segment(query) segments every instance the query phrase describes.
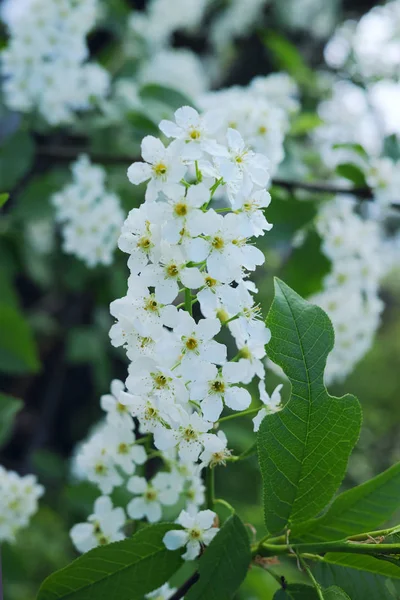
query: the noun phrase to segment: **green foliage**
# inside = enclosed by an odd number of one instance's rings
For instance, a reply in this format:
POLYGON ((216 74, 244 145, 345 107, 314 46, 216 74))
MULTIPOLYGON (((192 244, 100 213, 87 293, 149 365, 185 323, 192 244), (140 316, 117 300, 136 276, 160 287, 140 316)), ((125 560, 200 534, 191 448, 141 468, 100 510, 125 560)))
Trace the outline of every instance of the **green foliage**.
POLYGON ((40 368, 38 352, 33 336, 31 328, 29 324, 22 314, 16 307, 0 304, 0 371, 4 371, 10 373, 36 373, 40 368))
POLYGON ((130 110, 127 115, 126 118, 129 124, 132 128, 135 135, 142 137, 149 135, 158 135, 159 131, 158 127, 155 122, 143 113, 138 111, 130 110))
POLYGON ((285 588, 277 591, 274 596, 272 600, 318 600, 318 596, 315 588, 308 585, 302 584, 288 584, 285 588))
POLYGON ((193 101, 183 93, 175 89, 166 86, 155 84, 146 84, 140 88, 139 93, 140 96, 144 102, 155 102, 166 105, 174 111, 179 108, 186 105, 195 107, 193 101))
POLYGON ((329 563, 348 567, 362 571, 397 579, 400 579, 400 566, 397 565, 378 557, 346 553, 328 553, 324 556, 324 560, 329 563))
POLYGON ((274 62, 279 69, 287 71, 298 83, 308 87, 314 83, 315 79, 315 75, 312 70, 308 67, 297 47, 281 34, 271 30, 262 32, 261 37, 264 44, 272 55, 274 62))
POLYGON ((30 134, 26 131, 20 130, 13 135, 7 138, 0 149, 0 180, 2 188, 11 190, 30 168, 32 165, 34 157, 34 144, 30 134))
POLYGON ((344 163, 336 166, 336 172, 337 174, 353 183, 357 187, 366 187, 367 185, 364 173, 362 171, 357 165, 350 163, 344 163))
POLYGON ((163 584, 176 572, 183 562, 181 558, 181 550, 173 551, 168 551, 163 542, 163 538, 166 532, 177 527, 176 525, 161 523, 141 530, 131 538, 102 547, 95 548, 79 558, 63 569, 55 573, 46 579, 40 589, 37 600, 86 600, 90 597, 100 600, 108 600, 112 597, 122 600, 142 600, 143 596, 163 584))
POLYGON ((265 211, 266 218, 274 225, 268 236, 268 240, 269 244, 276 242, 281 244, 283 240, 291 241, 295 233, 308 225, 313 219, 317 213, 317 207, 315 202, 309 200, 301 201, 294 195, 285 190, 276 187, 271 190, 273 201, 265 211))
POLYGON ((295 118, 291 124, 290 134, 296 136, 307 135, 313 130, 319 127, 323 122, 321 118, 315 113, 308 112, 304 112, 295 117, 295 118))
POLYGON ((200 577, 198 581, 185 596, 185 600, 230 600, 233 596, 245 578, 250 564, 251 558, 248 534, 238 515, 234 514, 229 517, 202 556, 199 562, 199 571, 200 577))
POLYGON ((19 399, 0 393, 0 448, 6 444, 11 435, 15 417, 21 409, 24 403, 19 399))
POLYGON ((294 248, 289 259, 283 269, 281 275, 286 282, 302 296, 307 297, 315 293, 320 292, 323 286, 323 278, 330 272, 331 264, 329 260, 321 250, 322 240, 316 231, 313 230, 308 232, 303 243, 299 246, 294 248), (312 261, 313 268, 310 270, 310 261, 312 261))
POLYGON ((357 534, 374 530, 387 521, 400 506, 399 490, 400 486, 400 462, 376 477, 339 495, 323 516, 294 528, 292 532, 293 538, 299 538, 303 541, 329 540, 340 539, 357 534))
POLYGON ((332 586, 325 590, 324 590, 323 594, 324 600, 351 600, 347 594, 340 588, 336 586, 332 586))
POLYGON ((292 385, 291 397, 284 409, 274 414, 267 415, 262 422, 258 436, 259 459, 264 487, 265 522, 269 533, 276 533, 314 516, 327 505, 343 479, 349 455, 358 438, 361 422, 361 410, 357 399, 350 395, 338 398, 329 395, 323 381, 326 359, 333 346, 334 338, 332 326, 326 314, 319 308, 308 303, 281 281, 275 279, 275 298, 266 321, 272 335, 268 348, 269 357, 284 370, 292 385))
POLYGON ((0 193, 0 208, 4 206, 4 205, 7 201, 9 198, 9 194, 7 193, 0 193))
POLYGON ((394 596, 390 592, 387 585, 387 579, 381 576, 376 575, 352 569, 325 563, 318 563, 313 571, 314 575, 318 581, 328 588, 331 586, 338 586, 344 590, 351 600, 393 600, 394 596))

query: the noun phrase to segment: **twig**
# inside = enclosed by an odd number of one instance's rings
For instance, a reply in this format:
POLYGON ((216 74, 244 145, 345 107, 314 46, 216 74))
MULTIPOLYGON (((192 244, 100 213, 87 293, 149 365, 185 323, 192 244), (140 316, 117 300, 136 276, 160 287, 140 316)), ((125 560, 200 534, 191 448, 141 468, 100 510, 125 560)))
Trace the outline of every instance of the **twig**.
POLYGON ((199 577, 199 573, 195 572, 172 596, 170 596, 169 600, 178 600, 182 599, 189 589, 198 581, 199 577))

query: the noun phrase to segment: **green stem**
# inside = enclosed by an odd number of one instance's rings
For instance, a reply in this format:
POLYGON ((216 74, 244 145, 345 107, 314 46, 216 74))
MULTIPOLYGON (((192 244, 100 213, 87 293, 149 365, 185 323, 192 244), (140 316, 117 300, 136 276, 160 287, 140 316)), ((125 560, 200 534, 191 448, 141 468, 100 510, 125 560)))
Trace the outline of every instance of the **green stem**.
POLYGON ((185 310, 192 316, 193 313, 192 308, 192 299, 191 290, 187 288, 185 288, 185 310))
POLYGON ((215 480, 214 469, 210 467, 207 467, 206 476, 206 504, 208 509, 212 510, 215 502, 215 480))
POLYGON ((240 412, 220 418, 217 422, 220 423, 237 418, 258 412, 260 409, 260 407, 256 407, 258 408, 253 408, 240 412))
POLYGON ((316 543, 303 543, 290 545, 284 544, 278 545, 263 543, 259 543, 253 547, 253 556, 259 555, 264 556, 274 556, 293 553, 292 552, 304 554, 304 553, 323 554, 329 552, 352 553, 372 555, 393 554, 400 554, 400 544, 370 544, 356 543, 346 539, 337 541, 316 543))
POLYGON ((224 327, 225 326, 229 323, 239 318, 240 316, 240 314, 238 314, 230 318, 223 322, 224 327))
POLYGON ((398 525, 391 528, 380 530, 359 534, 345 538, 350 541, 366 540, 374 538, 386 537, 394 533, 400 533, 400 526, 398 525))
POLYGON ((319 600, 324 600, 322 590, 320 585, 314 577, 309 567, 305 561, 302 557, 302 556, 298 555, 298 558, 301 564, 306 572, 312 583, 315 588, 319 600))

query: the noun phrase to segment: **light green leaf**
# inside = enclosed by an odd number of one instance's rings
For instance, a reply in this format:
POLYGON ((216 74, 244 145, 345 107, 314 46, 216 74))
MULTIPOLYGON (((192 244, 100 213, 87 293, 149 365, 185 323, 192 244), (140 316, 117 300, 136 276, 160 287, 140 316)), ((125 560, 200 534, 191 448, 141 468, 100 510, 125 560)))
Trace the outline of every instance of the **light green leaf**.
POLYGON ((155 84, 146 84, 139 90, 139 94, 143 101, 150 100, 159 102, 168 106, 173 110, 186 105, 194 107, 194 102, 182 92, 166 86, 155 84))
POLYGON ((272 30, 261 32, 261 37, 264 44, 273 55, 274 62, 280 69, 288 72, 297 81, 301 84, 307 86, 312 85, 315 80, 315 75, 312 70, 308 67, 298 48, 282 35, 272 30))
POLYGON ((10 373, 38 372, 40 365, 37 349, 30 326, 23 316, 16 307, 5 305, 0 305, 0 371, 10 373))
POLYGON ((368 154, 361 144, 353 143, 336 143, 338 144, 333 144, 333 149, 342 149, 349 150, 356 153, 357 154, 368 161, 369 157, 368 154))
POLYGON ((21 409, 24 403, 19 399, 0 393, 0 449, 8 441, 12 432, 14 421, 16 415, 21 409))
POLYGON ((366 572, 325 563, 318 563, 313 570, 313 573, 318 582, 328 589, 331 586, 338 586, 349 596, 351 600, 393 600, 393 596, 389 591, 386 578, 366 572))
POLYGON ((336 166, 336 173, 342 177, 350 181, 357 187, 366 187, 367 185, 364 173, 362 171, 357 165, 350 163, 344 163, 336 166))
POLYGON ((329 563, 360 570, 363 571, 392 578, 400 579, 400 566, 385 560, 366 555, 347 553, 328 553, 324 556, 324 560, 329 563))
POLYGON ((34 153, 34 144, 30 135, 25 131, 21 130, 8 138, 2 145, 0 149, 0 181, 3 189, 11 190, 22 176, 27 172, 33 163, 34 153))
POLYGON ((322 125, 323 121, 316 113, 308 112, 299 114, 293 121, 290 130, 290 134, 295 136, 298 135, 305 135, 307 134, 321 125, 322 125))
POLYGON ((92 550, 82 556, 63 569, 53 574, 45 580, 40 589, 37 600, 87 600, 91 598, 98 600, 109 600, 113 598, 120 600, 142 600, 143 596, 166 582, 178 569, 182 565, 181 550, 171 551, 167 550, 163 542, 163 538, 166 532, 177 527, 176 525, 163 523, 143 528, 131 538, 92 550))
POLYGON ((337 540, 357 534, 372 531, 387 521, 400 506, 400 462, 376 477, 339 495, 334 501, 326 513, 319 518, 293 528, 292 539, 298 539, 304 542, 326 540, 337 540))
POLYGON ((233 514, 225 523, 202 556, 199 562, 199 571, 200 577, 198 581, 185 596, 185 600, 230 600, 245 579, 251 559, 250 546, 247 532, 242 522, 237 515, 233 514))
POLYGON ((332 586, 323 591, 323 594, 324 600, 351 600, 347 594, 340 588, 336 586, 332 586))
POLYGON ((278 590, 274 595, 273 600, 319 600, 317 593, 314 587, 308 585, 295 583, 297 584, 288 584, 285 589, 278 590))
POLYGON ((9 198, 9 194, 7 193, 0 193, 0 209, 6 203, 9 198))
POLYGON ((268 356, 284 370, 292 385, 291 397, 282 411, 265 416, 258 435, 259 460, 263 479, 265 523, 269 532, 276 533, 314 516, 326 506, 339 486, 345 473, 349 455, 358 438, 361 424, 361 409, 358 401, 352 394, 339 398, 328 395, 323 379, 327 356, 333 347, 334 339, 333 329, 329 319, 322 309, 305 301, 282 281, 275 279, 275 297, 266 322, 271 331, 272 336, 267 348, 268 356))

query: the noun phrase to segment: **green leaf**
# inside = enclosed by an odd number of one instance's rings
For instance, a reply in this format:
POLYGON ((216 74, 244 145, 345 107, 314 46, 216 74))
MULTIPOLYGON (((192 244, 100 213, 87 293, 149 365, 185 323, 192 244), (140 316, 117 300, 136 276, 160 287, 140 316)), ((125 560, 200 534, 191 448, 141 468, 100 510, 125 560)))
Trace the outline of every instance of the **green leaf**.
POLYGON ((351 600, 347 594, 340 588, 336 586, 332 586, 323 591, 323 594, 324 600, 351 600))
POLYGON ((40 589, 37 600, 87 600, 92 597, 98 600, 109 600, 113 598, 120 600, 142 600, 143 596, 166 582, 178 569, 182 565, 181 550, 171 551, 167 550, 163 542, 163 538, 166 532, 172 529, 176 529, 176 525, 163 523, 143 528, 131 538, 91 550, 63 569, 53 574, 45 580, 40 589))
POLYGON ((369 160, 369 158, 368 154, 364 148, 361 144, 353 143, 338 143, 333 145, 333 149, 344 149, 352 151, 356 153, 363 158, 367 160, 369 160))
POLYGON ((19 399, 0 393, 0 448, 7 443, 11 435, 16 414, 20 411, 24 403, 19 399))
POLYGON ((292 385, 291 397, 282 411, 264 417, 258 435, 259 460, 263 479, 265 523, 269 532, 276 533, 314 516, 326 506, 339 486, 345 473, 349 455, 358 438, 361 424, 361 409, 358 401, 352 394, 339 398, 330 396, 325 387, 323 379, 327 356, 333 347, 334 339, 333 328, 328 317, 322 309, 305 301, 282 281, 275 279, 275 297, 266 322, 271 331, 272 336, 267 348, 268 356, 284 370, 292 385))
POLYGON ((366 555, 347 553, 328 553, 324 556, 324 560, 329 563, 360 570, 375 574, 397 579, 400 579, 400 566, 385 560, 366 555))
POLYGON ((19 131, 5 140, 0 150, 0 179, 2 188, 11 190, 15 185, 29 169, 33 163, 34 153, 34 144, 30 135, 25 131, 19 131))
POLYGON ((308 585, 295 583, 297 584, 288 584, 285 589, 281 589, 276 592, 272 600, 319 600, 318 595, 314 587, 308 585))
POLYGON ((323 279, 331 271, 331 263, 321 250, 322 240, 316 231, 309 231, 303 243, 298 247, 294 248, 290 257, 283 269, 281 275, 286 282, 302 296, 307 297, 315 293, 320 292, 323 286, 323 279), (310 270, 310 264, 312 264, 312 268, 310 270))
POLYGON ((9 194, 7 193, 1 193, 0 196, 0 209, 6 203, 9 198, 9 194))
POLYGON ((313 570, 314 576, 324 587, 337 586, 343 589, 345 593, 349 596, 351 600, 393 600, 393 596, 389 591, 386 578, 369 573, 326 563, 318 563, 313 570))
POLYGON ((306 135, 318 127, 323 124, 323 120, 319 116, 318 114, 309 112, 299 114, 293 121, 290 130, 290 134, 295 136, 302 135, 306 135))
POLYGON ((324 515, 319 518, 293 528, 292 539, 298 539, 304 542, 326 540, 337 540, 361 533, 372 531, 387 521, 400 506, 400 462, 376 477, 343 493, 337 497, 324 515))
POLYGON ((23 316, 16 307, 5 305, 0 305, 0 370, 9 373, 17 373, 36 372, 40 369, 40 364, 37 349, 30 326, 23 316))
POLYGON ((337 166, 335 171, 339 175, 350 181, 357 187, 367 187, 367 184, 364 173, 362 171, 357 165, 350 163, 344 163, 337 166))
POLYGON ((317 213, 316 201, 304 200, 300 200, 286 190, 275 185, 270 192, 274 200, 265 211, 266 218, 275 225, 269 233, 269 239, 278 245, 282 245, 282 240, 292 240, 295 233, 312 222, 317 213))
POLYGON ((182 92, 166 86, 155 84, 146 84, 139 89, 139 94, 143 101, 156 101, 169 106, 173 111, 185 105, 195 107, 194 102, 182 92))
POLYGON ((270 30, 261 33, 261 38, 264 44, 272 54, 275 63, 280 69, 288 72, 295 80, 304 85, 309 86, 315 81, 315 76, 312 70, 308 67, 299 51, 295 45, 282 35, 270 30))
POLYGON ((199 562, 199 571, 200 577, 198 581, 185 596, 185 600, 230 600, 238 589, 245 578, 251 561, 251 555, 248 534, 242 522, 237 515, 233 514, 225 523, 202 556, 199 562))
POLYGON ((127 113, 126 118, 129 123, 132 127, 136 134, 141 136, 150 135, 159 135, 159 129, 157 125, 147 116, 145 114, 138 111, 133 111, 133 110, 127 113))

